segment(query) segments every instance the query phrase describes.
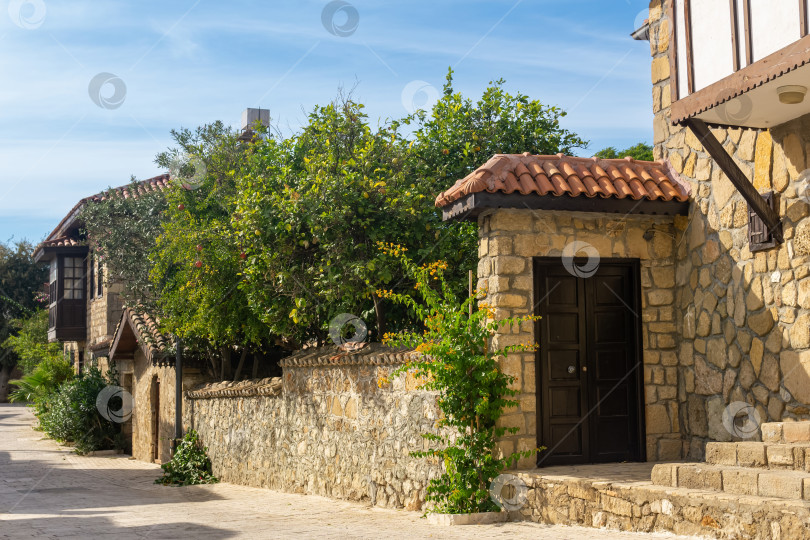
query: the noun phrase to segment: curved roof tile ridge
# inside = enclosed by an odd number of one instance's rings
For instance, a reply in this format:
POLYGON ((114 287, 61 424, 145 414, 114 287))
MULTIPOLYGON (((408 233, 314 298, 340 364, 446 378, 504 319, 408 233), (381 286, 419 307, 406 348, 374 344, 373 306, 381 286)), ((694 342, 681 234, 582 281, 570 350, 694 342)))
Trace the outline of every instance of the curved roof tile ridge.
POLYGON ((455 183, 452 187, 436 196, 436 207, 444 207, 470 194, 485 192, 491 193, 518 194, 530 197, 560 196, 611 199, 655 200, 685 202, 689 199, 690 188, 667 161, 643 161, 629 157, 617 159, 588 158, 562 155, 535 155, 525 153, 521 154, 495 154, 480 167, 455 183))

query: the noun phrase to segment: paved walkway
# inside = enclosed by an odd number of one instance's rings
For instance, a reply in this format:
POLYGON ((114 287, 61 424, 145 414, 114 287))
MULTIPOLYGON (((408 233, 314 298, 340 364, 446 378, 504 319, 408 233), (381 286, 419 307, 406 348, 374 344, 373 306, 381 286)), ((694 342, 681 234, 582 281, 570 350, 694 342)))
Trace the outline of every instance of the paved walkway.
POLYGON ((310 538, 509 538, 641 540, 645 538, 673 539, 678 537, 663 534, 647 535, 558 526, 545 526, 526 522, 472 527, 442 527, 429 525, 418 513, 374 508, 358 504, 312 496, 297 495, 228 484, 166 488, 152 483, 161 474, 158 466, 119 457, 80 457, 59 446, 31 428, 34 418, 27 408, 11 405, 0 405, 0 538, 83 538, 100 539, 263 538, 297 537, 310 538))

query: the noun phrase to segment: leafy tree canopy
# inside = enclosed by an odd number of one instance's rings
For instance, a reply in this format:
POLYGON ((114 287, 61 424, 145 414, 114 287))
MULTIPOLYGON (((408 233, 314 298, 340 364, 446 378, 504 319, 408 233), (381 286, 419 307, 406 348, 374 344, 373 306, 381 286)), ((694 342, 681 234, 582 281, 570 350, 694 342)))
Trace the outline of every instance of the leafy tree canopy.
POLYGON ((166 203, 138 209, 138 241, 124 247, 125 235, 116 240, 118 253, 130 261, 118 266, 104 233, 117 219, 127 219, 125 212, 113 216, 116 203, 102 202, 94 206, 96 215, 87 214, 89 235, 99 244, 113 275, 142 283, 140 298, 154 299, 152 307, 165 329, 212 349, 266 350, 277 343, 290 348, 306 343, 325 343, 334 316, 349 312, 367 321, 373 338, 380 339, 387 329, 395 330, 412 321, 406 308, 376 295, 379 288, 402 293, 413 290, 413 283, 376 248, 379 242, 404 245, 417 262, 442 259, 449 263, 448 280, 461 297, 466 287, 466 274, 477 262, 476 224, 443 221, 433 202, 436 195, 498 153, 569 153, 587 143, 559 125, 564 111, 506 91, 502 80, 492 82, 477 101, 455 91, 450 70, 441 99, 431 110, 377 124, 370 122, 361 103, 342 93, 330 104, 313 108, 300 132, 287 137, 263 128, 250 141, 218 122, 192 130, 172 131, 176 146, 158 156, 157 163, 174 171, 178 183, 162 195, 166 203), (151 210, 161 212, 157 220, 151 210))
POLYGON ((33 257, 34 248, 29 242, 21 241, 14 244, 0 244, 0 403, 7 399, 9 377, 19 360, 19 355, 5 343, 9 337, 17 334, 18 329, 14 321, 31 315, 37 306, 36 293, 42 289, 47 279, 47 268, 34 262, 33 257))
POLYGON ((595 156, 604 159, 618 159, 626 157, 631 157, 637 160, 650 161, 654 160, 653 150, 652 146, 642 142, 639 143, 622 151, 617 151, 615 147, 608 147, 596 153, 595 156))

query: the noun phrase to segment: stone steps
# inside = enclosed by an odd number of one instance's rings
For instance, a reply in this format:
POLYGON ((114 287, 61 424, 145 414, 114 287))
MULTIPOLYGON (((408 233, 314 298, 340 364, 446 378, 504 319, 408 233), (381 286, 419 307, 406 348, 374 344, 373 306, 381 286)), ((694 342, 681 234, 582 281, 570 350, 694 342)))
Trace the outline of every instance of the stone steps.
POLYGON ((810 472, 810 443, 734 442, 736 443, 711 442, 706 445, 706 463, 712 465, 748 467, 775 470, 792 470, 806 472, 810 472))
POLYGON ((778 498, 799 501, 810 501, 810 474, 804 471, 786 470, 773 470, 745 467, 721 465, 686 463, 655 464, 651 476, 653 484, 663 486, 712 491, 740 495, 778 498))
POLYGON ((810 443, 810 421, 802 421, 798 422, 780 422, 764 423, 761 425, 762 441, 768 443, 810 443))
MULTIPOLYGON (((655 470, 653 477, 660 477, 662 471, 672 473, 671 466, 692 464, 653 464, 639 463, 560 467, 522 471, 515 473, 528 487, 526 504, 518 510, 509 514, 512 519, 525 519, 543 523, 554 523, 614 529, 644 533, 663 532, 706 538, 752 540, 793 540, 810 539, 810 500, 744 495, 708 489, 693 489, 669 485, 656 485, 639 477, 649 478, 650 471, 655 470)), ((756 475, 770 471, 752 470, 756 475)))

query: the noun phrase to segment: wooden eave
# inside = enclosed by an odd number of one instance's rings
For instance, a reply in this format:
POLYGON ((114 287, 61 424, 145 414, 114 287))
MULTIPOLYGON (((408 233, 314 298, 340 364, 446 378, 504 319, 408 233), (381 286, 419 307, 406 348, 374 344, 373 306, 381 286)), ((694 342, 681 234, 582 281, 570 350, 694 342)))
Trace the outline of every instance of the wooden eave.
POLYGON ((688 215, 689 201, 680 202, 674 199, 669 201, 644 199, 636 200, 629 198, 624 199, 595 197, 591 198, 582 196, 572 197, 568 195, 556 196, 514 193, 510 194, 498 193, 479 192, 466 195, 442 208, 443 220, 457 219, 466 220, 475 220, 484 211, 490 209, 515 209, 607 213, 675 216, 674 215, 688 215))

